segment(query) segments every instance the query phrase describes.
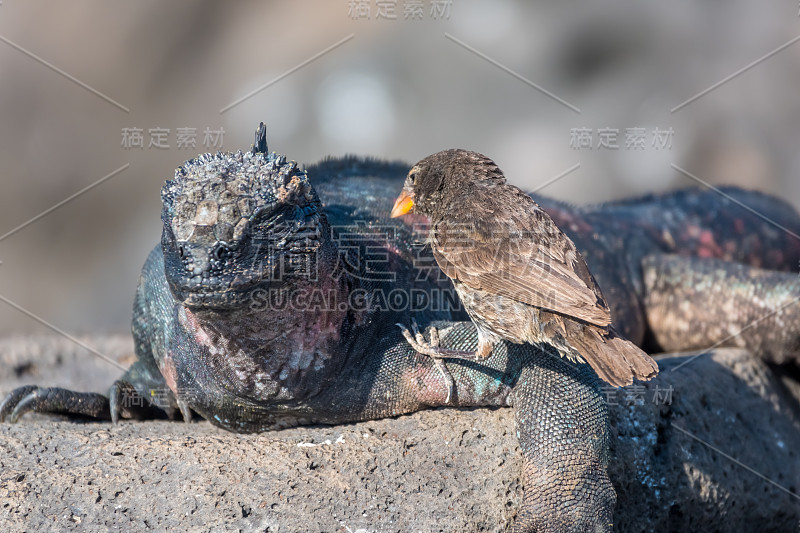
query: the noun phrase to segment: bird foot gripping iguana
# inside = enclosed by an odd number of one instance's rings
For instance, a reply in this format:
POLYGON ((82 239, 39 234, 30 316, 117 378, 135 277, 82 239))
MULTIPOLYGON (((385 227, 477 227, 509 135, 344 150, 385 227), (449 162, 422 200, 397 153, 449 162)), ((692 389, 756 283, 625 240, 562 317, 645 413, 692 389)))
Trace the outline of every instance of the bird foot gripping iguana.
MULTIPOLYGON (((301 172, 295 163, 267 151, 263 125, 251 152, 207 154, 184 163, 163 188, 163 238, 146 260, 136 293, 132 327, 138 359, 112 387, 108 396, 26 385, 10 393, 0 405, 0 419, 13 422, 29 411, 74 414, 105 419, 152 417, 160 413, 189 420, 195 412, 227 431, 252 432, 310 423, 334 424, 394 416, 436 406, 513 406, 523 462, 524 495, 514 531, 610 531, 616 495, 607 474, 609 443, 607 408, 595 373, 587 364, 572 364, 533 346, 499 341, 483 363, 451 361, 452 396, 433 359, 413 351, 394 324, 416 320, 438 329, 442 349, 472 351, 479 337, 463 310, 452 306, 387 305, 391 294, 452 295, 449 282, 432 275, 430 250, 416 248, 414 227, 387 216, 407 166, 352 158, 328 160, 301 172)), ((800 242, 715 192, 690 190, 579 209, 538 197, 537 201, 571 237, 596 276, 620 333, 640 345, 662 339, 675 343, 671 349, 691 349, 720 342, 719 332, 744 330, 733 344, 759 348, 767 342, 757 328, 744 328, 751 316, 728 308, 726 297, 714 288, 734 285, 743 302, 755 294, 766 309, 790 274, 759 275, 756 266, 792 271, 800 258, 800 242), (705 325, 700 314, 680 320, 649 321, 652 316, 667 317, 673 296, 702 310, 714 305, 714 325, 705 325), (707 279, 708 258, 713 258, 714 286, 695 282, 707 279)), ((725 194, 757 211, 769 211, 771 220, 795 233, 800 232, 800 219, 790 207, 765 195, 729 188, 725 194)), ((797 347, 798 332, 782 318, 769 327, 784 328, 768 348, 777 355, 797 347)))

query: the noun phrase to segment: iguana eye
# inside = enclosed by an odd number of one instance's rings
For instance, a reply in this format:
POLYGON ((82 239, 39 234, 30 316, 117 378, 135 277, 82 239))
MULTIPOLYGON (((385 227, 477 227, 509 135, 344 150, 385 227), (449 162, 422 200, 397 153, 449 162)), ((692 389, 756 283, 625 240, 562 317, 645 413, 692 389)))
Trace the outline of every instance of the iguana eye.
POLYGON ((181 245, 178 245, 178 254, 181 260, 186 259, 186 250, 183 244, 179 244, 181 245))

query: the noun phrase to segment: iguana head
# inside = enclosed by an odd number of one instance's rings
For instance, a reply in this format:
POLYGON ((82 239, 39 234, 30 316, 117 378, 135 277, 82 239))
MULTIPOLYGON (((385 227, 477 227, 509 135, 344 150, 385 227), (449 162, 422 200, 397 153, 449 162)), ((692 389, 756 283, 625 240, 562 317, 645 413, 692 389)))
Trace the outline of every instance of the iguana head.
POLYGON ((321 204, 304 171, 299 170, 296 163, 274 153, 266 153, 263 125, 256 137, 256 144, 251 152, 205 154, 184 163, 162 189, 163 219, 162 245, 167 279, 174 297, 188 307, 196 309, 239 309, 249 304, 254 291, 278 287, 315 275, 327 227, 321 204))

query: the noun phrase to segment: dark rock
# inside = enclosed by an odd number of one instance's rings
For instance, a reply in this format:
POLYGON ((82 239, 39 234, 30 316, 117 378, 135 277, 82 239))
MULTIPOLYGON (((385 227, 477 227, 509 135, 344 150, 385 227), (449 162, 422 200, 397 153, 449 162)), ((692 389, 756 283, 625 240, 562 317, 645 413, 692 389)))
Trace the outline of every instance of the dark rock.
MULTIPOLYGON (((71 528, 145 530, 338 531, 507 531, 519 505, 521 463, 510 409, 439 410, 395 418, 333 427, 305 427, 255 435, 231 434, 203 422, 188 424, 168 421, 108 423, 68 421, 53 416, 27 415, 16 425, 0 424, 0 521, 12 530, 60 530, 71 528)), ((688 357, 660 356, 661 375, 651 382, 609 392, 612 432, 610 474, 617 491, 616 529, 627 531, 795 531, 800 520, 800 460, 800 385, 741 350, 720 350, 679 367, 688 357)), ((31 381, 102 392, 119 371, 55 337, 0 341, 0 394, 31 381), (36 362, 37 376, 17 375, 12 369, 36 362)), ((92 338, 88 342, 113 358, 122 359, 130 348, 125 336, 92 338)))

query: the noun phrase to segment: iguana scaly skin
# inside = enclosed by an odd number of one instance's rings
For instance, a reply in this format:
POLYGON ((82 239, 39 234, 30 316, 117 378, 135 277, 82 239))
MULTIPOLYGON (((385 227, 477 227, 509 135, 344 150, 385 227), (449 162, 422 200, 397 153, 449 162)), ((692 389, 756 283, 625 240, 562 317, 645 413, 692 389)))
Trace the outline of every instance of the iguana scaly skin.
MULTIPOLYGON (((213 424, 234 432, 254 432, 309 423, 333 424, 387 417, 445 404, 447 389, 431 358, 414 353, 394 323, 415 320, 440 328, 442 347, 473 351, 477 336, 448 284, 439 276, 429 250, 414 244, 425 231, 387 216, 409 166, 354 158, 327 160, 302 172, 295 163, 267 151, 262 129, 252 152, 206 154, 184 164, 162 190, 164 228, 161 242, 146 259, 135 298, 132 329, 138 359, 105 396, 29 386, 14 390, 0 406, 0 419, 15 421, 27 411, 64 413, 110 419, 199 414, 213 424)), ((783 297, 762 287, 765 282, 779 284, 793 274, 773 273, 778 279, 745 275, 754 265, 787 271, 797 268, 800 244, 790 235, 712 191, 690 190, 587 208, 575 208, 539 197, 535 198, 578 245, 608 300, 621 333, 638 343, 668 339, 673 350, 686 323, 692 324, 693 342, 717 343, 716 334, 747 326, 748 314, 725 313, 726 326, 707 327, 699 316, 648 323, 649 305, 662 314, 670 294, 698 301, 711 301, 704 292, 728 292, 728 283, 749 284, 766 303, 783 297), (673 253, 726 259, 715 264, 714 286, 700 286, 680 273, 680 264, 695 272, 705 272, 702 259, 662 256, 673 253)), ((589 366, 570 363, 530 345, 498 344, 486 362, 448 361, 456 385, 451 406, 513 406, 524 463, 525 494, 513 531, 611 531, 615 494, 608 477, 608 416, 597 378, 589 366)), ((800 234, 800 219, 790 207, 766 195, 730 188, 723 192, 756 210, 769 210, 771 221, 800 234)), ((761 347, 763 338, 752 327, 736 339, 735 345, 761 347)), ((775 353, 796 348, 796 335, 770 346, 775 353)))

